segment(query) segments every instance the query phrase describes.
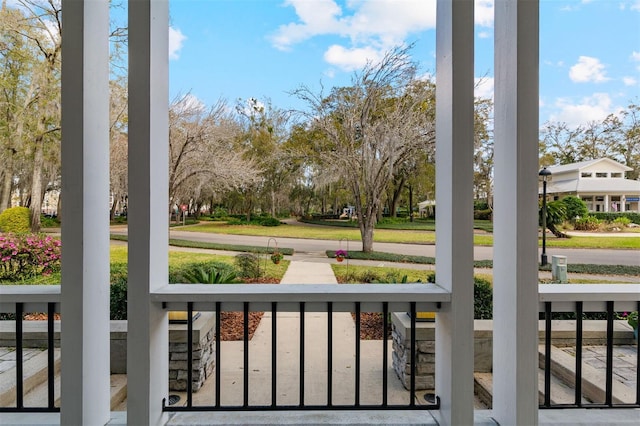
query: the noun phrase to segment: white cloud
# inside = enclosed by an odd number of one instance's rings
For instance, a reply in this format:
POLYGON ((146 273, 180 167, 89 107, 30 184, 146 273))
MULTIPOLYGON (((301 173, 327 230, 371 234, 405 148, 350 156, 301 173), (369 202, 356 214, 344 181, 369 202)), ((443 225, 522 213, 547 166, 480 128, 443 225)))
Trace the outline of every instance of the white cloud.
POLYGON ((634 61, 636 61, 640 62, 640 52, 633 51, 631 55, 631 59, 634 61))
POLYGON ((569 76, 572 81, 581 83, 590 82, 600 83, 609 80, 606 76, 605 65, 601 63, 599 59, 592 57, 584 56, 580 56, 577 64, 573 65, 570 69, 569 76))
POLYGON ((482 39, 490 38, 492 35, 493 34, 487 31, 481 31, 479 32, 478 33, 478 37, 482 39))
POLYGON ((631 10, 640 11, 640 0, 636 0, 630 7, 631 10))
POLYGON ((569 99, 560 98, 556 100, 555 106, 559 112, 550 115, 550 121, 559 122, 564 122, 571 127, 576 127, 591 121, 599 121, 603 119, 611 113, 618 112, 621 108, 613 106, 609 94, 605 93, 594 93, 592 96, 586 97, 576 104, 571 103, 569 99))
MULTIPOLYGON (((347 40, 339 46, 334 44, 324 54, 325 59, 345 70, 353 70, 356 64, 363 64, 364 58, 371 59, 382 57, 383 52, 394 46, 403 44, 409 35, 415 33, 435 28, 436 20, 436 0, 347 0, 343 8, 334 0, 285 0, 284 6, 293 7, 298 18, 297 22, 291 22, 280 26, 269 38, 273 46, 281 50, 289 50, 295 45, 317 36, 339 36, 347 40), (345 56, 350 54, 354 55, 353 59, 345 56)), ((494 0, 476 0, 475 20, 477 24, 486 27, 492 27, 494 0)), ((485 31, 484 35, 491 34, 485 31)))
POLYGON ((481 78, 476 77, 474 80, 474 93, 475 97, 486 99, 493 99, 494 95, 494 77, 479 77, 481 78))
POLYGON ((488 27, 493 27, 494 17, 494 0, 475 0, 475 15, 474 19, 476 24, 481 26, 488 27))
POLYGON ((346 71, 353 71, 361 68, 369 62, 376 62, 382 59, 382 53, 378 50, 372 47, 356 48, 347 48, 337 45, 331 45, 324 55, 324 59, 329 63, 346 71))
POLYGON ((175 60, 179 59, 180 51, 182 48, 184 42, 187 38, 180 30, 169 26, 169 58, 175 60))
POLYGON ((627 77, 623 77, 623 83, 627 86, 634 86, 638 84, 638 81, 633 77, 625 76, 627 77))

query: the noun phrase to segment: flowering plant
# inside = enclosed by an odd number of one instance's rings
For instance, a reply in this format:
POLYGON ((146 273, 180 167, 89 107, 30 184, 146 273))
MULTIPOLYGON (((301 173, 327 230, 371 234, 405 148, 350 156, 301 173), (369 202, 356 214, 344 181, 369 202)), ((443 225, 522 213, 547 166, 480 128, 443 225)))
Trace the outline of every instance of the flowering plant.
POLYGON ((0 279, 5 281, 12 280, 21 281, 39 275, 48 275, 60 269, 61 247, 60 240, 48 236, 37 234, 9 234, 0 234, 0 279))
POLYGON ((343 258, 347 257, 348 254, 346 250, 344 250, 340 249, 336 251, 335 254, 336 257, 343 258))
POLYGON ((635 311, 631 312, 625 312, 622 317, 626 317, 628 323, 634 330, 638 328, 639 319, 639 315, 638 311, 635 311))
POLYGON ((271 257, 270 257, 273 263, 279 263, 283 258, 283 254, 278 251, 274 251, 271 255, 271 257))

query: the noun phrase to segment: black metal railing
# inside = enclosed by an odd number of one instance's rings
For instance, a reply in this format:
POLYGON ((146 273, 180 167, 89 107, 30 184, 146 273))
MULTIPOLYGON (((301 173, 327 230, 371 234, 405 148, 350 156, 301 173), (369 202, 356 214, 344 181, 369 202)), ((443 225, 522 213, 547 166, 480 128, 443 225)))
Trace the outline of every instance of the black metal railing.
POLYGON ((15 330, 15 339, 14 343, 15 353, 15 381, 13 385, 1 390, 5 393, 10 395, 12 391, 16 392, 14 398, 6 398, 15 400, 14 404, 0 407, 0 412, 60 412, 60 407, 56 406, 55 389, 55 375, 56 371, 55 350, 55 314, 59 311, 57 302, 39 303, 28 303, 29 312, 47 312, 47 377, 46 382, 47 394, 46 405, 25 405, 25 396, 31 389, 25 389, 25 379, 24 374, 25 370, 24 353, 25 346, 24 335, 24 330, 25 302, 15 302, 13 312, 5 308, 10 302, 3 302, 2 314, 14 314, 15 330))
MULTIPOLYGON (((418 394, 416 387, 416 317, 417 307, 425 305, 408 301, 399 303, 362 301, 320 301, 308 298, 294 302, 290 300, 254 302, 226 301, 171 303, 163 302, 165 309, 183 310, 186 305, 186 318, 192 318, 195 311, 215 311, 215 337, 214 341, 215 361, 214 374, 209 379, 215 384, 200 388, 198 397, 199 403, 195 403, 191 373, 194 369, 194 319, 187 322, 187 368, 186 400, 183 405, 170 405, 163 403, 164 410, 169 412, 190 411, 259 411, 282 410, 389 410, 440 409, 440 400, 436 395, 434 403, 420 400, 417 404, 418 394), (398 393, 390 399, 389 356, 389 339, 391 305, 396 312, 401 306, 403 314, 409 313, 411 318, 410 349, 410 385, 408 390, 403 392, 402 402, 398 403, 398 393), (242 391, 234 389, 233 398, 226 394, 222 359, 225 355, 225 345, 221 340, 222 312, 242 312, 243 321, 242 353, 242 391), (297 395, 282 399, 278 394, 281 377, 277 369, 279 353, 278 342, 278 314, 286 312, 298 313, 297 324, 299 336, 292 330, 298 356, 297 365, 288 366, 293 369, 290 375, 297 375, 297 385, 291 386, 297 388, 297 395), (249 334, 249 313, 258 311, 270 312, 271 319, 270 336, 271 347, 268 353, 262 355, 271 357, 270 364, 267 360, 260 365, 270 365, 271 371, 263 374, 270 382, 257 390, 252 386, 250 357, 252 349, 249 334), (379 389, 363 388, 362 367, 363 349, 360 336, 360 325, 363 312, 377 312, 382 318, 382 351, 376 369, 376 383, 381 382, 379 389), (344 390, 337 387, 345 383, 336 383, 334 350, 348 350, 353 357, 352 383, 348 387, 354 391, 347 401, 344 397, 344 390), (355 338, 348 348, 335 346, 334 325, 335 315, 340 312, 350 312, 354 318, 355 338), (326 342, 319 341, 315 335, 309 336, 306 331, 308 316, 316 313, 326 314, 326 320, 322 319, 322 326, 326 328, 326 342), (311 370, 312 377, 308 377, 308 355, 314 355, 318 351, 326 351, 326 360, 321 368, 326 368, 326 376, 311 370), (305 347, 312 339, 314 344, 314 354, 307 354, 305 347), (310 399, 306 386, 315 388, 310 399), (215 390, 213 395, 203 395, 208 389, 215 390), (256 393, 267 393, 272 393, 255 398, 256 393), (342 397, 336 395, 336 389, 342 390, 342 397), (256 403, 256 398, 264 402, 256 403)), ((367 353, 367 373, 371 374, 371 354, 367 353)), ((433 302, 429 305, 432 310, 437 310, 441 302, 433 302)), ((332 296, 324 293, 326 300, 332 296)), ((313 368, 319 368, 316 360, 313 368)), ((399 379, 396 387, 401 386, 399 379)))
MULTIPOLYGON (((617 318, 616 304, 613 300, 605 302, 605 312, 597 312, 593 310, 585 311, 585 301, 573 301, 574 307, 573 312, 568 312, 564 309, 554 311, 554 302, 544 301, 544 308, 544 383, 543 400, 539 407, 543 409, 589 408, 640 408, 640 347, 636 339, 635 346, 635 380, 635 389, 631 398, 627 391, 629 387, 618 381, 614 376, 614 348, 617 341, 620 345, 621 338, 614 338, 614 325, 617 318), (573 367, 573 377, 565 380, 565 384, 573 387, 573 401, 567 402, 552 402, 553 349, 553 321, 559 314, 564 319, 571 317, 575 320, 575 363, 573 367), (590 388, 597 387, 598 391, 586 392, 584 384, 587 380, 583 374, 584 368, 592 368, 588 366, 583 367, 585 363, 584 355, 585 341, 584 322, 586 318, 595 318, 606 321, 605 342, 605 366, 604 371, 598 370, 597 383, 591 383, 594 377, 588 378, 590 388), (614 387, 623 391, 623 396, 618 397, 614 394, 614 387), (597 386, 604 382, 603 392, 597 386), (602 398, 597 396, 603 394, 602 398)), ((636 301, 634 310, 640 310, 640 301, 636 301)), ((625 301, 625 306, 629 306, 633 299, 625 301)), ((566 308, 567 302, 563 301, 558 303, 566 308)), ((567 369, 563 369, 566 375, 567 369)))

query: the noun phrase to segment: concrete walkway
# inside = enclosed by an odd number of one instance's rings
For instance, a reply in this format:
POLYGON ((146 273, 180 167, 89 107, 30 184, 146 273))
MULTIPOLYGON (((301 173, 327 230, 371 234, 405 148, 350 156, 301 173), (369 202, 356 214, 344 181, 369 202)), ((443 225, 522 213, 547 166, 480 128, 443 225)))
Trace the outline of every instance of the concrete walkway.
MULTIPOLYGON (((305 312, 304 405, 327 405, 328 361, 327 344, 328 336, 327 313, 305 312)), ((298 405, 300 401, 300 314, 296 312, 279 312, 277 316, 277 405, 298 405)), ((355 385, 355 324, 349 312, 337 312, 333 314, 332 335, 333 348, 332 353, 332 403, 336 405, 354 405, 355 385)), ((271 405, 271 365, 272 315, 266 311, 249 345, 249 405, 271 405)), ((221 401, 222 405, 241 405, 243 400, 244 349, 243 342, 222 342, 221 357, 221 401)), ((360 404, 380 404, 382 400, 382 341, 361 341, 360 404)), ((325 263, 292 261, 280 284, 336 284, 337 282, 330 265, 325 263)), ((391 366, 391 356, 389 356, 387 368, 388 380, 388 396, 390 404, 409 404, 409 392, 404 389, 391 366)), ((215 396, 215 380, 209 378, 200 390, 194 394, 194 405, 213 404, 215 396)), ((391 344, 389 340, 388 349, 391 354, 391 344)))

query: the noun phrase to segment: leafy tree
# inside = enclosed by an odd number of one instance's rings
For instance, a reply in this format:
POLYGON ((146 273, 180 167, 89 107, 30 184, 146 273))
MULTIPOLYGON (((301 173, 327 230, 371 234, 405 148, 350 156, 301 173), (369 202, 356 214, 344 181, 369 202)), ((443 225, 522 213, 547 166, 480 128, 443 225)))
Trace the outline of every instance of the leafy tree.
POLYGON ((566 219, 574 222, 576 218, 581 217, 588 215, 588 209, 586 203, 581 199, 575 196, 567 196, 560 201, 565 205, 566 213, 566 219))

